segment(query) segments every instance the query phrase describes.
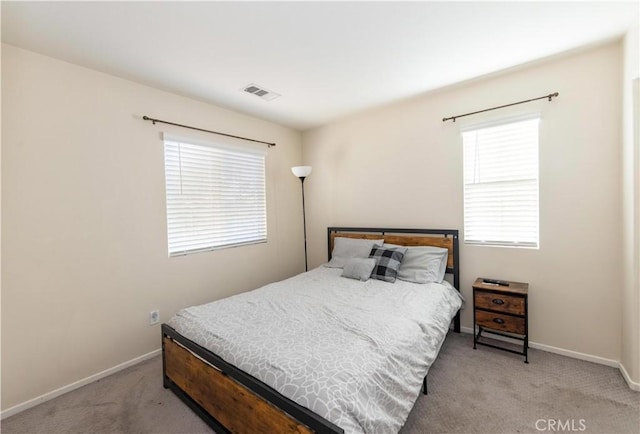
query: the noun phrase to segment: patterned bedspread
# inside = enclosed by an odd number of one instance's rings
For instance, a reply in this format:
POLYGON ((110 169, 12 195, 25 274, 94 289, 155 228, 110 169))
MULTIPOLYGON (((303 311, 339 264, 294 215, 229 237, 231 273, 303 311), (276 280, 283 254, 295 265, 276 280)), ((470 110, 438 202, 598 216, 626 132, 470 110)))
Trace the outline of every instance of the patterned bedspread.
POLYGON ((306 273, 239 295, 179 311, 168 323, 176 331, 277 390, 283 395, 304 406, 344 429, 346 433, 395 433, 402 427, 420 392, 423 378, 434 360, 447 333, 450 322, 462 303, 458 294, 450 284, 416 284, 398 280, 394 284, 371 279, 365 282, 340 277, 342 270, 319 267, 306 273))

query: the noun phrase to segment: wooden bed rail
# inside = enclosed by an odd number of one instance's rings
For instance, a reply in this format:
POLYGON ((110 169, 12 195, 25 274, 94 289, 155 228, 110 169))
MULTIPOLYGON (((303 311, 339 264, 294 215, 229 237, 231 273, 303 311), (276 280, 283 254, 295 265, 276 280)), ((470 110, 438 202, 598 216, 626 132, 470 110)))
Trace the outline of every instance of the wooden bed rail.
POLYGON ((165 388, 169 388, 211 427, 219 433, 230 432, 241 434, 267 433, 302 434, 318 433, 323 434, 343 434, 344 430, 306 408, 283 396, 269 386, 230 364, 208 350, 179 334, 167 324, 162 324, 163 383, 165 388))

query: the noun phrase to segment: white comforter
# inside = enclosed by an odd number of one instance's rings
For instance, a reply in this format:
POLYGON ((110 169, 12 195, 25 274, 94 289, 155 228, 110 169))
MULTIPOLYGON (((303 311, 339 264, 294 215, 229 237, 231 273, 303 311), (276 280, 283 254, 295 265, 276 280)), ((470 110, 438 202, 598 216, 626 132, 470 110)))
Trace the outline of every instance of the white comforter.
POLYGON ((181 310, 168 322, 176 331, 277 390, 285 396, 341 427, 348 433, 395 433, 402 427, 421 389, 422 380, 435 358, 449 328, 450 321, 462 304, 458 294, 449 284, 416 284, 398 280, 393 284, 371 279, 365 282, 340 277, 342 270, 319 267, 308 272, 252 291, 214 302, 181 310))

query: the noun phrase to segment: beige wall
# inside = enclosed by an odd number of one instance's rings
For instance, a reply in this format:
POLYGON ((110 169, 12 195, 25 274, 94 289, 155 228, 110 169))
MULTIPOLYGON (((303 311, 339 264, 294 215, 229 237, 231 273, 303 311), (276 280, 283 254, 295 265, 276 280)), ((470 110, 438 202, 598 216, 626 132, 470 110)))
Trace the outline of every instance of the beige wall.
POLYGON ((623 215, 622 219, 624 249, 623 254, 623 279, 622 344, 621 362, 630 378, 636 383, 640 383, 640 240, 640 106, 640 61, 639 26, 637 23, 628 33, 624 42, 623 109, 623 130, 624 134, 622 164, 623 215))
POLYGON ((326 261, 326 227, 332 225, 441 228, 463 228, 461 124, 534 111, 541 111, 540 142, 540 250, 471 246, 461 245, 461 290, 469 302, 462 316, 463 326, 472 326, 471 284, 478 275, 528 282, 530 286, 530 337, 534 342, 610 360, 620 360, 621 350, 621 181, 621 44, 617 42, 422 96, 408 101, 358 115, 303 133, 303 161, 315 168, 306 184, 311 266, 326 261), (557 90, 561 96, 550 103, 546 100, 445 123, 441 118, 551 93, 557 90))
POLYGON ((237 113, 4 45, 2 49, 2 298, 2 406, 3 410, 160 348, 160 327, 148 325, 148 312, 159 308, 163 322, 180 307, 209 301, 287 277, 304 270, 300 185, 289 169, 301 162, 301 138, 299 132, 237 113), (157 125, 140 120, 142 114, 276 142, 267 155, 268 243, 168 259, 167 255, 164 186, 163 146, 158 132, 168 130, 185 137, 190 131, 157 125))

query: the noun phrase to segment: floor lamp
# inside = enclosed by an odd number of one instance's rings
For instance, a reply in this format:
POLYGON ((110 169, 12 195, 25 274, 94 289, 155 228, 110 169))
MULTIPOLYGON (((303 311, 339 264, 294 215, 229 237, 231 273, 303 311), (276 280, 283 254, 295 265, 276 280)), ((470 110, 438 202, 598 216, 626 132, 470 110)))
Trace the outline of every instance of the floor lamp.
POLYGON ((308 271, 307 254, 306 226, 305 204, 304 193, 304 181, 307 176, 309 176, 312 170, 312 166, 297 166, 291 168, 293 174, 301 180, 302 192, 303 218, 304 237, 305 259, 305 271, 308 271))

